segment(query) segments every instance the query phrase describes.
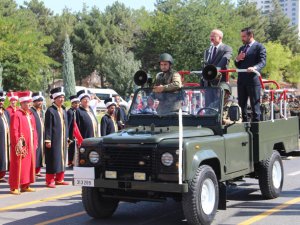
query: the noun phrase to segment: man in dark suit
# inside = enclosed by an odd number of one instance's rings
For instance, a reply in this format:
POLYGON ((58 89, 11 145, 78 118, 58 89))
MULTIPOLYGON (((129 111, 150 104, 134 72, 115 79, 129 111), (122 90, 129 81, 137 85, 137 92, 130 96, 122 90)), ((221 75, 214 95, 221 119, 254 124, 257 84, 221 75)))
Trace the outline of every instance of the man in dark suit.
POLYGON ((253 71, 257 71, 260 72, 266 64, 266 50, 264 46, 260 43, 254 40, 254 31, 250 28, 245 28, 241 30, 241 39, 244 45, 239 48, 238 55, 235 60, 235 64, 238 69, 247 69, 248 73, 238 73, 238 102, 242 110, 243 123, 244 122, 248 121, 247 114, 247 106, 248 96, 250 99, 250 103, 252 111, 252 122, 260 121, 260 113, 261 115, 260 106, 260 94, 261 88, 259 78, 253 71))
MULTIPOLYGON (((229 46, 222 43, 223 37, 223 33, 221 30, 215 29, 211 31, 210 37, 211 45, 204 53, 204 63, 203 68, 208 65, 213 65, 220 69, 227 69, 230 59, 232 56, 232 48, 229 46)), ((226 81, 226 79, 224 75, 222 75, 221 80, 213 80, 209 82, 203 79, 202 78, 201 84, 204 86, 209 86, 213 85, 216 86, 221 81, 226 81)))

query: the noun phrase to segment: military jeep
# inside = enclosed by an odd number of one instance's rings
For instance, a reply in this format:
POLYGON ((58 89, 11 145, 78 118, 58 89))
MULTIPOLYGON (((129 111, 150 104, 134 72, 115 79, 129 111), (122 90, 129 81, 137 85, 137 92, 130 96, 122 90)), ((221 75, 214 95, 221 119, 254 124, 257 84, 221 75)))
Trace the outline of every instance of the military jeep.
POLYGON ((183 87, 180 91, 169 93, 153 93, 152 88, 141 88, 136 91, 129 113, 127 126, 125 130, 104 137, 85 139, 78 152, 78 166, 74 167, 74 185, 82 186, 82 201, 87 214, 95 218, 106 218, 112 216, 117 208, 120 201, 130 202, 163 200, 170 198, 181 201, 184 214, 189 224, 211 224, 218 209, 226 209, 226 181, 233 181, 238 178, 247 177, 258 179, 261 192, 266 199, 271 199, 279 196, 283 185, 284 175, 281 155, 287 155, 298 149, 298 142, 299 130, 297 117, 250 123, 237 123, 240 115, 236 105, 228 109, 232 124, 226 126, 222 124, 224 90, 218 87, 183 87))

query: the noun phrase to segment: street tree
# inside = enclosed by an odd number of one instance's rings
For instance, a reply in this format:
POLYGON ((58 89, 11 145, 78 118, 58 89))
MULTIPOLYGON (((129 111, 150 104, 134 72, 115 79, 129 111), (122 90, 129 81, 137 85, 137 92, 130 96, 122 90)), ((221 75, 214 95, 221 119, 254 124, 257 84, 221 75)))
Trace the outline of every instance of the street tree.
POLYGON ((56 65, 55 61, 50 58, 46 55, 47 51, 46 45, 52 41, 51 37, 45 35, 37 29, 37 23, 33 14, 27 11, 21 10, 16 13, 8 17, 0 17, 0 35, 1 39, 0 52, 0 61, 3 65, 3 85, 5 89, 14 89, 19 90, 30 89, 34 91, 40 90, 43 77, 40 72, 47 69, 52 65, 56 65))
POLYGON ((107 84, 118 92, 119 94, 124 95, 131 93, 133 89, 133 77, 136 71, 140 69, 141 64, 139 60, 135 60, 133 53, 127 50, 124 46, 120 45, 116 45, 113 49, 105 54, 104 60, 102 66, 102 70, 105 75, 106 81, 107 84))
POLYGON ((298 33, 296 26, 290 24, 290 20, 283 12, 278 0, 273 0, 273 3, 274 9, 270 11, 268 15, 269 21, 269 27, 268 25, 266 31, 268 35, 268 36, 267 40, 270 41, 274 42, 275 41, 279 41, 282 45, 287 46, 291 49, 293 53, 300 53, 300 45, 298 33))
POLYGON ((290 64, 290 60, 292 59, 292 54, 291 50, 287 47, 277 42, 277 43, 273 42, 269 42, 265 44, 265 45, 267 53, 267 58, 266 65, 262 72, 263 72, 263 77, 268 79, 277 81, 278 82, 284 81, 284 77, 283 75, 287 68, 290 64))
POLYGON ((66 34, 65 38, 65 42, 62 50, 64 59, 63 64, 63 68, 62 73, 63 75, 64 85, 66 96, 66 98, 68 98, 72 95, 76 94, 75 86, 76 86, 75 80, 74 67, 72 51, 72 47, 68 34, 66 34))

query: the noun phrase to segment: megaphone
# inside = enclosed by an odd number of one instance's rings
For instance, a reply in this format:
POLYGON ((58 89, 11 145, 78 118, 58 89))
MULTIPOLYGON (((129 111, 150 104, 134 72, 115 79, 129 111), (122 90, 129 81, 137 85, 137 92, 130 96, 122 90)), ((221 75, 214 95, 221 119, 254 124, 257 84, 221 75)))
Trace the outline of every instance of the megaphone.
POLYGON ((207 81, 211 81, 215 79, 219 79, 221 75, 220 72, 219 74, 217 68, 213 65, 207 65, 207 67, 206 65, 202 71, 203 80, 204 79, 207 81))
POLYGON ((148 74, 143 70, 138 70, 134 75, 134 81, 137 86, 141 86, 143 87, 146 83, 150 86, 152 83, 152 79, 150 75, 148 74))

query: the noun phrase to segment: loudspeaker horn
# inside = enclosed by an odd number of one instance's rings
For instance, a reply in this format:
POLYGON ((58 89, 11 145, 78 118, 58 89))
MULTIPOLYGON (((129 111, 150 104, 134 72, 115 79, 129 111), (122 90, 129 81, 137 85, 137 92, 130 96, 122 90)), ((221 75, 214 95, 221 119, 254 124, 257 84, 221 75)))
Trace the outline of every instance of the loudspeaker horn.
POLYGON ((148 78, 148 74, 143 70, 138 70, 134 75, 134 81, 137 86, 142 86, 147 83, 148 78))
POLYGON ((202 71, 203 78, 207 81, 211 81, 217 78, 218 74, 217 68, 213 65, 207 65, 202 71))

